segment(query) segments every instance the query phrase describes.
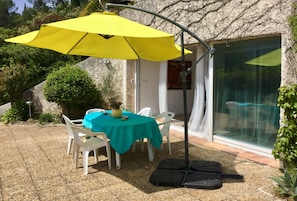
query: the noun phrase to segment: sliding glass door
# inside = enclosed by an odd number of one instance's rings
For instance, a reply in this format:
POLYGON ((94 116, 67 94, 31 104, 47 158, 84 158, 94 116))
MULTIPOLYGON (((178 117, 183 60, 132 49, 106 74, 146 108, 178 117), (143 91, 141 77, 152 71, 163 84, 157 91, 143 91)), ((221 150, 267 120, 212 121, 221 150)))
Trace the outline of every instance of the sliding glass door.
POLYGON ((279 109, 277 105, 278 89, 280 85, 281 57, 280 37, 273 37, 269 38, 256 39, 215 45, 216 53, 214 57, 214 113, 213 126, 214 135, 263 147, 272 148, 275 141, 279 124, 279 109))

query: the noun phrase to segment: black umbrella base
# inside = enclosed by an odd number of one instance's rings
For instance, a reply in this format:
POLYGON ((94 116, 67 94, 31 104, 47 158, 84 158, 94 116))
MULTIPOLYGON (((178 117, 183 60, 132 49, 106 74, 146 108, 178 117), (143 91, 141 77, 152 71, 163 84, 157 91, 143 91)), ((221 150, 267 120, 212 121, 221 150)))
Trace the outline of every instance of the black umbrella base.
MULTIPOLYGON (((158 164, 157 168, 150 177, 149 181, 154 185, 159 186, 182 187, 194 188, 205 189, 216 189, 222 187, 222 179, 228 177, 227 175, 223 175, 222 172, 221 164, 217 162, 210 161, 198 160, 190 161, 188 167, 186 167, 185 160, 179 159, 164 159, 158 164)), ((239 175, 229 175, 234 179, 243 179, 243 176, 239 175)))

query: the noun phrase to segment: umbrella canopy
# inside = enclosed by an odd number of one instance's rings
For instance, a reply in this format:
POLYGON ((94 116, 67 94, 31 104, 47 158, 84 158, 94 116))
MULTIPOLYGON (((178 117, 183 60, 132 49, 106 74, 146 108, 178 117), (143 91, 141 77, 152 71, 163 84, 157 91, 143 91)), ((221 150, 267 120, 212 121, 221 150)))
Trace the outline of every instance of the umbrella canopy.
POLYGON ((281 63, 281 48, 274 50, 260 56, 246 62, 246 64, 262 66, 279 66, 281 63))
MULTIPOLYGON (((163 32, 158 30, 138 23, 119 16, 111 12, 104 12, 102 13, 94 13, 85 17, 81 17, 45 24, 42 25, 39 31, 34 31, 29 33, 5 40, 7 42, 20 43, 25 45, 53 50, 64 54, 90 56, 103 58, 126 59, 143 59, 153 61, 162 61, 177 58, 181 56, 181 48, 174 43, 174 35, 163 32)), ((191 51, 185 50, 185 54, 191 53, 191 51)))

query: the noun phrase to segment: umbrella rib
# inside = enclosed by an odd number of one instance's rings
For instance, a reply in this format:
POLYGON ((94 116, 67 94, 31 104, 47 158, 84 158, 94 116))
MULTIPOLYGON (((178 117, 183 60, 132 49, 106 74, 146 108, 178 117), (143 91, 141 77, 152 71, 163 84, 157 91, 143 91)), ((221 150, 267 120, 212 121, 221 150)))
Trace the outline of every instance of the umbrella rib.
POLYGON ((81 39, 77 41, 66 54, 69 54, 81 41, 87 36, 88 32, 84 34, 83 37, 79 38, 81 39))
POLYGON ((127 37, 123 37, 125 40, 129 45, 138 58, 140 58, 136 51, 135 51, 133 47, 130 43, 126 38, 127 37))

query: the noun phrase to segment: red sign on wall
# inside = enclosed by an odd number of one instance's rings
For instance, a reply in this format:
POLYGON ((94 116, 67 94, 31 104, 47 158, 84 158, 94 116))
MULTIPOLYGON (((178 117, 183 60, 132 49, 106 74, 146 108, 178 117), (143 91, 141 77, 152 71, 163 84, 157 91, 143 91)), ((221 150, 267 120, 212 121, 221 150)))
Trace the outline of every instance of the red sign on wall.
MULTIPOLYGON (((170 89, 182 89, 182 81, 180 73, 182 72, 182 62, 180 61, 168 61, 168 65, 167 82, 167 88, 170 89)), ((188 74, 186 78, 186 87, 187 89, 191 89, 191 74, 188 74)), ((185 62, 186 66, 186 70, 188 68, 191 68, 192 62, 188 61, 185 62)))

